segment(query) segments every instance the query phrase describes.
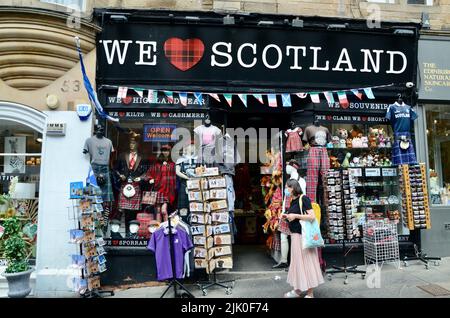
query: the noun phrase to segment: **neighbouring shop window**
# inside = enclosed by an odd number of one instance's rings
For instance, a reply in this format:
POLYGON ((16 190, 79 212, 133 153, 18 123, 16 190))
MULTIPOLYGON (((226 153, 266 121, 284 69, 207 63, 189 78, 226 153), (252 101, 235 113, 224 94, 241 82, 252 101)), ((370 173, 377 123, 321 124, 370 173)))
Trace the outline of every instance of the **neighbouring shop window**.
MULTIPOLYGON (((8 208, 7 204, 0 204, 0 225, 5 218, 15 215, 21 219, 23 226, 23 230, 29 249, 29 255, 31 259, 35 258, 38 208, 40 170, 41 161, 42 135, 32 129, 14 122, 4 121, 0 121, 0 195, 8 195, 10 187, 12 181, 15 180, 15 189, 11 196, 13 209, 8 208)), ((0 249, 0 256, 2 252, 0 249)))
POLYGON ((434 105, 427 105, 426 110, 427 138, 428 144, 429 168, 429 173, 430 183, 429 181, 431 203, 434 205, 450 205, 450 120, 450 109, 448 106, 434 105))

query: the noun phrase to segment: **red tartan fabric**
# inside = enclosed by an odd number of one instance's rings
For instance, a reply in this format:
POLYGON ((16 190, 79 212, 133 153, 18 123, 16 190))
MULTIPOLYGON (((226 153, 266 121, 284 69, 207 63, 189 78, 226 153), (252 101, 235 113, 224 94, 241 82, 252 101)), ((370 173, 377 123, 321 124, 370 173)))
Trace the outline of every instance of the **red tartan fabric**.
POLYGON ((169 162, 165 165, 159 162, 158 162, 149 169, 147 173, 147 177, 155 180, 154 185, 154 189, 158 192, 157 203, 160 204, 167 202, 172 206, 174 204, 176 196, 176 182, 175 163, 169 162))
POLYGON ((280 234, 279 232, 275 232, 273 236, 272 245, 272 249, 275 251, 281 251, 281 239, 280 234))
POLYGON ((301 132, 301 130, 296 130, 298 131, 294 131, 288 132, 288 135, 286 143, 286 152, 294 152, 303 150, 303 146, 299 132, 301 132))
POLYGON ((165 55, 168 59, 172 65, 182 71, 186 71, 193 67, 200 61, 203 56, 204 50, 205 48, 203 42, 199 39, 190 39, 182 40, 178 38, 169 38, 164 44, 164 49, 165 55))
POLYGON ((119 196, 118 208, 120 209, 129 210, 141 210, 141 191, 138 183, 133 183, 133 187, 134 187, 136 193, 135 194, 132 198, 128 198, 123 195, 123 188, 124 188, 126 184, 123 184, 120 191, 119 196))
POLYGON ((150 233, 148 230, 148 226, 150 225, 150 221, 152 221, 154 219, 152 214, 148 213, 138 213, 136 219, 140 224, 138 232, 138 236, 146 239, 150 238, 150 233))
POLYGON ((307 165, 306 188, 306 194, 312 202, 316 202, 316 195, 319 173, 319 171, 323 182, 330 165, 330 163, 327 151, 327 149, 322 147, 311 147, 307 159, 307 165))
POLYGON ((285 235, 290 235, 291 233, 289 229, 289 225, 288 221, 283 219, 284 220, 280 220, 278 227, 278 230, 282 233, 287 234, 285 235))

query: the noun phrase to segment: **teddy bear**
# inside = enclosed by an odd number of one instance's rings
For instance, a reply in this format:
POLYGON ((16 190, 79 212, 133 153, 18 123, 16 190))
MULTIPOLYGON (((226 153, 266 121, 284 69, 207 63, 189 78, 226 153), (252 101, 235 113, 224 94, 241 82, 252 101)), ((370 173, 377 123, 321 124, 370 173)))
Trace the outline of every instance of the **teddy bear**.
POLYGON ((346 140, 348 137, 348 131, 346 129, 342 128, 338 128, 336 132, 336 134, 339 138, 341 140, 346 140))
POLYGON ((333 168, 339 168, 340 166, 340 164, 337 157, 333 156, 331 156, 329 157, 330 161, 330 167, 333 168))
POLYGON ((350 138, 348 138, 346 142, 346 147, 348 148, 352 148, 352 139, 350 138))
POLYGON ((352 129, 350 132, 351 137, 353 138, 358 137, 359 134, 362 134, 362 130, 356 125, 354 125, 353 124, 352 129))

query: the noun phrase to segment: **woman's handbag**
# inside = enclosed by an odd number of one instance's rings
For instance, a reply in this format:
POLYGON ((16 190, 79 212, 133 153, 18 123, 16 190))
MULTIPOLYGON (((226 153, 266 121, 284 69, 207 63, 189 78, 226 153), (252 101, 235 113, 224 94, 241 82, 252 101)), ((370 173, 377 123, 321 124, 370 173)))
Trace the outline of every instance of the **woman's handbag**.
MULTIPOLYGON (((324 246, 324 241, 321 235, 320 228, 316 217, 313 221, 308 221, 300 220, 302 228, 302 245, 304 249, 309 248, 318 248, 324 246)), ((299 199, 301 212, 303 213, 302 203, 302 199, 303 195, 299 199)))

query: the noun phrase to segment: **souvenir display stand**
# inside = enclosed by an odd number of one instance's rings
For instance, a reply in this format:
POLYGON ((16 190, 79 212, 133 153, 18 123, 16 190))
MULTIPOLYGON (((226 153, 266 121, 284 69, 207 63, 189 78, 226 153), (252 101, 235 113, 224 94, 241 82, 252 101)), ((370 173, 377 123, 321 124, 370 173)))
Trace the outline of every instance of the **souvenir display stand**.
MULTIPOLYGON (((426 170, 424 162, 417 165, 401 165, 399 168, 401 177, 400 182, 402 193, 403 210, 406 211, 408 229, 420 231, 423 229, 430 229, 431 225, 429 204, 426 170)), ((428 257, 415 243, 414 245, 415 255, 406 255, 403 260, 405 266, 408 266, 408 261, 418 260, 425 264, 427 270, 429 267, 429 261, 434 261, 434 265, 439 265, 440 257, 428 257)))
POLYGON ((227 197, 226 182, 225 178, 220 176, 217 168, 200 168, 195 172, 198 177, 189 179, 187 183, 188 195, 190 203, 190 207, 191 229, 193 237, 194 249, 194 263, 196 269, 205 269, 209 277, 209 281, 205 282, 199 282, 197 285, 205 296, 207 295, 207 290, 215 285, 226 289, 226 294, 231 294, 234 286, 234 280, 226 281, 217 281, 216 271, 220 269, 229 269, 233 268, 231 227, 227 201, 227 197))
POLYGON ((106 253, 103 247, 105 245, 100 228, 102 224, 103 218, 102 214, 103 210, 103 202, 100 190, 92 186, 84 187, 83 194, 76 199, 72 198, 72 212, 69 218, 75 222, 77 228, 70 230, 70 243, 79 244, 79 254, 71 255, 72 259, 72 267, 80 270, 80 276, 73 279, 74 290, 78 292, 82 298, 99 298, 105 295, 114 296, 114 291, 102 290, 100 286, 100 273, 106 271, 106 259, 104 255, 106 253))
POLYGON ((364 247, 364 257, 366 266, 373 264, 375 264, 377 267, 385 263, 393 263, 400 270, 399 242, 398 240, 397 225, 389 220, 370 220, 364 224, 364 233, 363 237, 364 247))
POLYGON ((172 227, 173 229, 172 222, 172 218, 178 213, 174 212, 168 218, 168 229, 169 241, 170 255, 172 271, 172 278, 169 284, 164 292, 160 298, 163 298, 169 290, 173 287, 174 291, 174 298, 195 298, 183 284, 176 278, 175 262, 174 243, 173 234, 172 227), (177 290, 178 287, 181 290, 177 290))

